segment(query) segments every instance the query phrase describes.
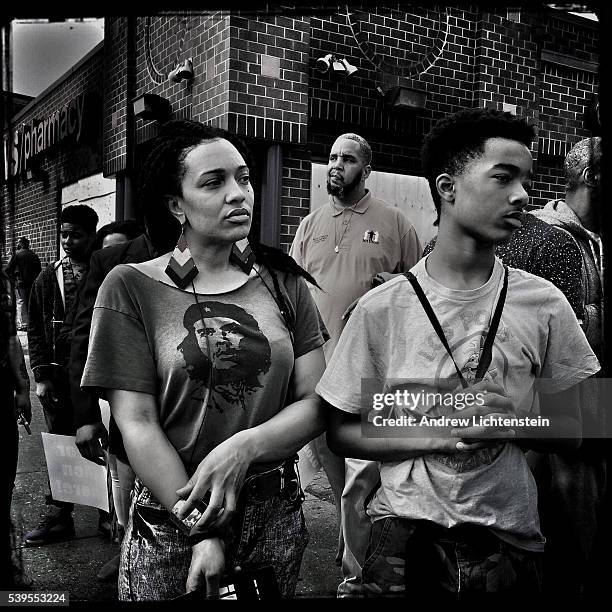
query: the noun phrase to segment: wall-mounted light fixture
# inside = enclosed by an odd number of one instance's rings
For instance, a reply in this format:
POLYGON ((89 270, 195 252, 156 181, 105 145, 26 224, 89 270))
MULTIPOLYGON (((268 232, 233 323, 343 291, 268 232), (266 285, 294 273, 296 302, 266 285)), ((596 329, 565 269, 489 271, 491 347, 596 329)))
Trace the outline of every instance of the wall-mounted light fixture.
POLYGON ((376 90, 380 93, 384 93, 387 104, 392 107, 398 109, 421 110, 425 108, 426 98, 426 92, 409 88, 405 86, 400 85, 390 88, 385 94, 379 86, 376 90))
POLYGON ((156 94, 146 93, 139 96, 132 101, 133 111, 135 116, 145 120, 156 120, 162 122, 167 120, 171 114, 171 105, 168 100, 156 94))
POLYGON ((343 66, 347 74, 347 76, 350 76, 359 70, 358 69, 357 67, 349 63, 346 59, 343 58, 339 60, 340 62, 343 66))
POLYGON ((322 73, 327 73, 331 70, 335 73, 345 74, 346 76, 350 76, 359 70, 357 67, 349 63, 344 57, 340 57, 333 54, 328 54, 322 57, 321 57, 316 60, 316 68, 322 73))
POLYGON ((183 63, 179 63, 168 75, 168 80, 178 83, 184 80, 191 81, 194 77, 193 67, 191 58, 185 59, 183 63))

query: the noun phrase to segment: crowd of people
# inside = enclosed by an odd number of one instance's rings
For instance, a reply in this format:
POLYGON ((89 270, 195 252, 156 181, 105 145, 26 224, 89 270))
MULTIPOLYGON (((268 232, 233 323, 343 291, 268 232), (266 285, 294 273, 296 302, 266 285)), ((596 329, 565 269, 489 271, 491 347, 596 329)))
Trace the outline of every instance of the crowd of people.
MULTIPOLYGON (((97 214, 85 205, 68 206, 61 212, 60 240, 66 256, 36 274, 26 237, 7 270, 23 303, 32 371, 49 432, 74 436, 82 457, 109 468, 120 553, 100 570, 100 579, 116 579, 122 601, 169 600, 191 592, 215 599, 223 585, 245 576, 264 576, 274 596, 293 598, 308 537, 303 511, 297 452, 307 444, 325 468, 334 496, 338 520, 337 562, 343 574, 337 597, 409 597, 415 593, 455 598, 485 593, 523 596, 544 593, 589 597, 598 590, 607 562, 608 444, 599 438, 606 421, 597 384, 602 354, 601 138, 578 141, 565 159, 566 193, 540 210, 526 213, 533 176, 533 127, 520 117, 491 109, 468 109, 440 119, 425 138, 420 156, 437 213, 438 236, 423 249, 415 228, 399 209, 377 198, 366 185, 374 163, 371 145, 357 133, 343 133, 332 144, 327 169, 328 200, 301 221, 289 254, 261 243, 252 228, 254 209, 251 155, 243 142, 230 132, 189 120, 170 120, 161 126, 141 171, 138 194, 145 228, 133 221, 114 222, 96 231, 97 214), (108 431, 99 409, 103 400, 111 405, 108 431), (400 391, 417 398, 410 406, 399 402, 400 391), (394 396, 382 409, 372 398, 394 396), (479 400, 465 407, 468 395, 479 400)), ((16 331, 14 298, 7 275, 3 280, 2 375, 17 415, 30 422, 29 382, 16 331)), ((74 536, 73 505, 51 498, 41 523, 23 536, 27 547, 60 541, 74 536)), ((4 431, 16 450, 16 419, 4 431)), ((99 529, 108 530, 110 516, 100 513, 99 529)), ((12 490, 15 469, 7 472, 7 489, 12 490)))

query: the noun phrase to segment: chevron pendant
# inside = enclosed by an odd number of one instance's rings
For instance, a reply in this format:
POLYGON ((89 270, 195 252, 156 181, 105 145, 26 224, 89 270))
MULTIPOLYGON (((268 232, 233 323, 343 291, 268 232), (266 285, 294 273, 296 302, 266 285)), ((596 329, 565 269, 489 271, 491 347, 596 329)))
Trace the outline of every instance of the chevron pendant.
POLYGON ((229 261, 242 269, 246 274, 250 274, 252 268, 255 261, 255 256, 251 249, 247 237, 233 244, 230 256, 229 261))
POLYGON ((185 236, 182 232, 179 240, 174 250, 167 266, 165 272, 176 285, 181 289, 185 289, 188 284, 192 282, 198 273, 198 270, 190 252, 185 236))

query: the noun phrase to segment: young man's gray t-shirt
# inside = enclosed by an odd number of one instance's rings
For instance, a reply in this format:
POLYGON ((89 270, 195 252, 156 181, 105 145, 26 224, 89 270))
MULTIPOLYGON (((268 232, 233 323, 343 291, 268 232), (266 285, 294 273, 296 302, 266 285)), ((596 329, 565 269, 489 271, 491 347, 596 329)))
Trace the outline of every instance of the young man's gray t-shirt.
MULTIPOLYGON (((381 485, 368 510, 373 521, 390 516, 433 521, 445 527, 468 523, 486 526, 503 539, 527 550, 542 550, 544 540, 539 529, 536 486, 522 450, 516 444, 508 443, 473 454, 430 454, 403 461, 381 463, 381 485)), ((361 413, 361 379, 391 380, 407 379, 426 389, 431 382, 456 379, 455 368, 407 279, 399 277, 366 294, 359 302, 348 323, 316 391, 334 407, 353 413, 361 413)), ((537 414, 538 406, 534 385, 535 378, 545 379, 542 390, 549 393, 559 392, 596 373, 599 365, 566 298, 549 281, 510 267, 507 296, 493 348, 492 361, 484 378, 502 384, 514 405, 537 414)), ((484 341, 502 285, 503 266, 497 258, 490 280, 481 287, 468 291, 451 290, 439 284, 427 274, 425 257, 412 268, 442 326, 456 362, 468 382, 473 380, 484 341)))
MULTIPOLYGON (((265 422, 283 408, 295 359, 324 344, 316 308, 304 281, 296 276, 278 273, 296 316, 293 346, 287 327, 276 303, 260 277, 251 277, 241 288, 220 294, 208 295, 194 294, 153 279, 131 265, 119 265, 111 271, 100 288, 93 314, 88 357, 82 380, 82 387, 129 390, 155 395, 158 400, 160 424, 190 473, 213 448, 236 432, 265 422), (209 363, 213 362, 211 381, 209 363)), ((270 277, 263 268, 261 273, 268 287, 274 288, 270 277)))

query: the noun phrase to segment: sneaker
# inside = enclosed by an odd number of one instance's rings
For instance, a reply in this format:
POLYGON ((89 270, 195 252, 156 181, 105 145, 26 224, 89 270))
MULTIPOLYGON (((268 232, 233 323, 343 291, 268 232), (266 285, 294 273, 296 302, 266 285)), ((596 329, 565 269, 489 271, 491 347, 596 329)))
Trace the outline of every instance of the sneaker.
POLYGON ((109 582, 114 581, 118 578, 119 570, 120 558, 120 554, 118 554, 100 568, 97 575, 97 579, 104 582, 109 582))
POLYGON ((74 523, 72 515, 56 511, 48 513, 35 529, 25 534, 23 541, 26 546, 36 546, 70 539, 75 536, 74 523))

